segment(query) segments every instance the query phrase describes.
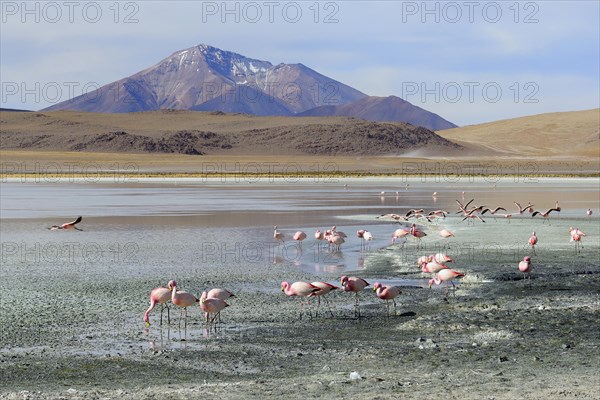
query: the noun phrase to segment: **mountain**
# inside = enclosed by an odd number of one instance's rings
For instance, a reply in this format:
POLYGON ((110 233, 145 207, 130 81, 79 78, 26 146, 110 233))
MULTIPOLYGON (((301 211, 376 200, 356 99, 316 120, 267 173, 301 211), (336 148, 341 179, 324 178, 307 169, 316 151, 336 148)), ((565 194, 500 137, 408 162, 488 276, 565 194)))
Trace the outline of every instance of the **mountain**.
POLYGON ((389 121, 404 122, 434 130, 451 128, 455 125, 434 114, 413 105, 395 96, 385 97, 371 97, 353 88, 321 74, 302 64, 282 64, 274 65, 269 62, 246 57, 242 55, 202 44, 172 54, 153 66, 130 76, 108 84, 94 91, 57 104, 41 111, 67 110, 108 113, 125 113, 166 109, 246 113, 261 116, 289 116, 294 115, 317 116, 335 115, 356 117, 374 121, 389 121))
POLYGON ((255 112, 259 115, 290 115, 334 101, 345 104, 367 96, 359 91, 323 75, 301 64, 285 64, 273 65, 269 62, 254 59, 206 45, 198 45, 172 54, 155 65, 131 76, 106 85, 93 92, 62 102, 47 108, 42 111, 67 110, 112 113, 147 111, 162 109, 222 111, 255 112))
POLYGON ((438 132, 442 137, 457 143, 462 144, 474 150, 482 150, 499 155, 529 157, 596 157, 600 157, 600 108, 590 110, 548 113, 497 121, 445 130, 438 132))
POLYGON ((360 118, 372 121, 378 121, 382 122, 391 121, 401 121, 417 126, 421 126, 431 130, 440 130, 458 127, 456 125, 435 114, 414 105, 396 96, 383 97, 367 96, 348 104, 333 106, 330 105, 317 107, 298 114, 300 116, 348 116, 360 118))

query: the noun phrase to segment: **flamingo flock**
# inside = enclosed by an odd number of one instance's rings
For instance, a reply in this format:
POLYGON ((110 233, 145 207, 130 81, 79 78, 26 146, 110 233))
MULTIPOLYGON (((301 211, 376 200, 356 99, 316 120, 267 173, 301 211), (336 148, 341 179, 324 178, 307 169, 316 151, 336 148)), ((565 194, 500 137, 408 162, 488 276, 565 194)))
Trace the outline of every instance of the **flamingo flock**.
MULTIPOLYGON (((187 308, 198 306, 203 314, 207 326, 220 322, 220 312, 230 306, 226 301, 236 296, 228 290, 217 288, 202 292, 199 297, 180 289, 175 281, 171 279, 166 286, 155 287, 150 293, 150 305, 143 315, 143 321, 150 327, 150 314, 156 306, 160 305, 160 325, 163 325, 163 311, 167 309, 167 322, 171 324, 169 302, 180 309, 179 326, 182 320, 187 329, 187 308)), ((281 290, 286 296, 299 298, 300 319, 306 311, 312 319, 312 314, 309 310, 311 298, 316 298, 315 316, 317 317, 322 298, 327 306, 327 311, 333 318, 334 314, 328 299, 329 293, 341 289, 342 292, 354 294, 354 318, 361 318, 361 309, 360 294, 371 285, 365 279, 355 276, 342 276, 339 281, 340 286, 321 281, 306 282, 300 281, 291 283, 283 281, 280 286, 281 290)), ((543 223, 548 222, 551 214, 562 212, 557 201, 555 206, 544 211, 535 210, 531 201, 524 206, 515 201, 516 212, 507 214, 507 209, 501 206, 473 205, 474 199, 464 202, 464 191, 462 201, 456 200, 458 207, 457 214, 461 214, 462 220, 487 222, 482 217, 498 215, 509 222, 514 215, 535 217, 542 216, 543 223)), ((456 290, 455 280, 465 277, 465 273, 450 268, 448 264, 454 262, 453 258, 444 253, 418 256, 417 263, 420 272, 431 275, 427 282, 430 289, 435 285, 445 285, 447 294, 450 288, 456 290)), ((444 210, 432 210, 428 212, 421 208, 408 209, 405 214, 397 213, 380 214, 376 219, 389 219, 398 224, 415 219, 421 219, 430 223, 446 218, 449 212, 444 210)), ((349 236, 333 226, 324 230, 317 229, 314 234, 314 239, 320 249, 325 242, 330 252, 341 252, 349 236)), ((396 229, 392 233, 392 244, 404 244, 410 235, 414 238, 417 250, 423 247, 422 240, 428 236, 424 228, 413 223, 396 229)), ((391 315, 390 310, 391 304, 395 315, 397 305, 396 300, 402 293, 401 287, 385 285, 376 281, 373 287, 374 295, 385 304, 387 317, 391 315)), ((304 231, 298 230, 292 235, 287 234, 273 226, 273 239, 284 244, 286 238, 290 237, 302 250, 302 243, 308 236, 304 231)), ((530 288, 533 269, 532 257, 527 255, 517 265, 518 271, 523 274, 523 280, 530 288)), ((581 243, 586 234, 579 229, 570 227, 569 232, 570 242, 575 243, 575 250, 578 255, 583 247, 581 243)), ((355 232, 362 251, 376 238, 368 229, 360 229, 355 232)), ((49 230, 82 230, 75 226, 83 220, 80 215, 76 220, 59 225, 50 226, 49 230)), ((438 234, 445 242, 444 247, 448 246, 448 240, 457 237, 455 233, 445 227, 438 227, 438 234)), ((531 249, 532 256, 537 256, 538 234, 534 230, 527 241, 531 249)), ((593 211, 589 209, 585 212, 589 219, 592 215, 593 211)))

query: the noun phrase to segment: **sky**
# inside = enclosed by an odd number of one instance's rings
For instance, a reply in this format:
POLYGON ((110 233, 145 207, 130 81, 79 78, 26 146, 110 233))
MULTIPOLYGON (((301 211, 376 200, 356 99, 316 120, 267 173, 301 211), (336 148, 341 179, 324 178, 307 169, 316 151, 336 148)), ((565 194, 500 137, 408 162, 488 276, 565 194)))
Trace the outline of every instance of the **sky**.
POLYGON ((327 76, 373 96, 399 96, 460 126, 550 112, 582 110, 600 107, 600 2, 595 1, 253 1, 1 1, 0 54, 1 107, 39 110, 148 68, 174 52, 200 44, 206 44, 272 63, 301 63, 327 76))

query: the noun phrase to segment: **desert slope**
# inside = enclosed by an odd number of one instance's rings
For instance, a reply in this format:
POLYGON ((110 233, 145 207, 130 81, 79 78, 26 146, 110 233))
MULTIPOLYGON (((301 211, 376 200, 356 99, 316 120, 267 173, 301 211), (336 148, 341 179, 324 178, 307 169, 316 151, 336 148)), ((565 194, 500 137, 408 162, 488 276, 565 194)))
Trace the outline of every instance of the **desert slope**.
POLYGON ((198 155, 398 155, 416 151, 431 155, 461 151, 462 147, 424 128, 402 123, 380 123, 345 117, 260 117, 242 114, 227 114, 220 112, 200 112, 163 110, 151 112, 120 114, 101 114, 81 112, 72 112, 0 113, 1 133, 1 150, 76 151, 114 153, 152 153, 198 155))
POLYGON ((436 132, 441 136, 458 143, 466 144, 475 149, 487 149, 506 156, 549 157, 600 157, 600 108, 581 111, 561 112, 542 114, 450 129, 436 132))

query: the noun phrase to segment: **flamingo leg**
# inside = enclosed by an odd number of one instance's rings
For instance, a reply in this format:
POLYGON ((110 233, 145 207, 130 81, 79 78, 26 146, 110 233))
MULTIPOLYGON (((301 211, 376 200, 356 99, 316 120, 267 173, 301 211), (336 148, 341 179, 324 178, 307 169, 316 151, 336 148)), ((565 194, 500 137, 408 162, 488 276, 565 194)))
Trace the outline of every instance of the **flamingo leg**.
POLYGON ((330 313, 333 318, 334 316, 334 315, 330 307, 328 299, 325 297, 324 299, 326 303, 330 313))

